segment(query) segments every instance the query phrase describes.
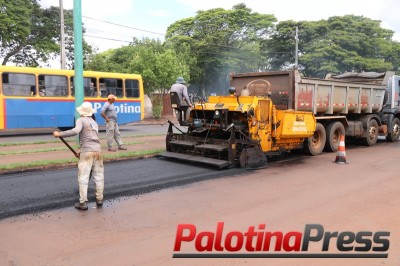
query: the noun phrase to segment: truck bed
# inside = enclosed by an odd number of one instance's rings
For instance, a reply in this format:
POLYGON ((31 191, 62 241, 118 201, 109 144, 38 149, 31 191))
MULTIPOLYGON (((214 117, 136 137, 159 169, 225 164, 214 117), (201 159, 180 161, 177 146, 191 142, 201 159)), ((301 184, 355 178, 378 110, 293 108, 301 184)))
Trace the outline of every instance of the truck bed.
POLYGON ((315 116, 358 114, 379 112, 382 108, 384 104, 386 85, 367 83, 343 81, 326 79, 308 78, 301 77, 297 70, 290 71, 280 71, 260 72, 236 74, 231 75, 230 85, 235 87, 238 93, 263 96, 269 94, 277 108, 281 110, 293 109, 297 111, 305 111, 312 112, 315 116))

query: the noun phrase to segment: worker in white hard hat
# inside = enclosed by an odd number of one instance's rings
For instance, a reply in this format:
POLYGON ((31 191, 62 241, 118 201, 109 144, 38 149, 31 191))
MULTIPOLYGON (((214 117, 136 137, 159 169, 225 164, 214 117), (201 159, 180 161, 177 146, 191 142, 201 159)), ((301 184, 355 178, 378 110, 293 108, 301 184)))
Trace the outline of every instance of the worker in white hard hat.
POLYGON ((181 125, 187 120, 190 113, 190 109, 192 108, 192 104, 189 97, 187 89, 186 82, 183 77, 178 77, 176 81, 176 83, 171 86, 170 92, 176 92, 178 96, 182 106, 187 106, 182 113, 182 111, 177 110, 178 114, 178 120, 180 121, 181 125))
POLYGON ((102 153, 98 133, 98 126, 92 117, 93 109, 90 102, 84 102, 80 107, 76 108, 81 117, 76 120, 76 125, 74 129, 60 132, 55 130, 52 134, 56 137, 69 137, 79 134, 80 145, 80 149, 78 167, 78 175, 79 193, 80 195, 79 202, 75 204, 75 208, 82 210, 87 210, 88 208, 87 204, 88 198, 87 199, 88 184, 91 173, 92 174, 95 184, 96 205, 100 208, 103 204, 104 178, 104 169, 102 153))

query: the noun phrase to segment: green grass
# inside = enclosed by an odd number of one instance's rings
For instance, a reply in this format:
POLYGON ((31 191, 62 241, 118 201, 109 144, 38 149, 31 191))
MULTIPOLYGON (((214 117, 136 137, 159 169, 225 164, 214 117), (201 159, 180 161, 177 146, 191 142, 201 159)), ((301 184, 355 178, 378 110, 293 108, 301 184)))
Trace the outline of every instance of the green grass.
POLYGON ((145 156, 156 155, 166 150, 164 149, 153 149, 155 150, 137 151, 133 151, 121 152, 110 154, 104 154, 103 157, 105 159, 111 159, 130 158, 141 157, 145 156))
MULTIPOLYGON (((19 146, 35 144, 42 144, 55 143, 59 142, 58 140, 54 140, 52 141, 42 141, 26 142, 22 142, 24 143, 18 142, 1 143, 0 142, 0 147, 15 146, 19 146)), ((69 142, 73 142, 71 141, 66 141, 69 142)))
MULTIPOLYGON (((0 171, 11 170, 21 170, 34 168, 47 167, 53 167, 66 165, 75 164, 78 162, 78 159, 72 157, 67 159, 51 160, 46 160, 36 161, 28 163, 17 163, 6 165, 0 165, 0 171)), ((117 160, 120 159, 124 159, 140 157, 156 155, 164 151, 164 149, 153 149, 155 150, 137 151, 121 152, 113 154, 103 154, 104 162, 117 160)))
POLYGON ((46 160, 36 161, 28 163, 17 163, 6 165, 0 165, 0 170, 12 170, 23 169, 41 167, 48 166, 63 165, 72 163, 76 163, 78 160, 75 158, 71 158, 67 159, 51 160, 46 160))
MULTIPOLYGON (((24 150, 10 151, 4 152, 0 152, 0 155, 8 155, 25 154, 38 153, 45 152, 60 151, 65 150, 69 150, 65 147, 59 147, 55 148, 46 148, 36 149, 24 150)), ((126 145, 143 144, 146 142, 135 141, 131 141, 133 142, 129 142, 123 143, 126 145)), ((79 149, 79 146, 77 145, 71 145, 71 147, 77 150, 79 149)), ((106 147, 106 145, 102 145, 102 147, 106 147)))
MULTIPOLYGON (((7 165, 0 165, 0 171, 5 171, 33 169, 51 167, 62 167, 66 165, 75 165, 79 160, 71 156, 70 158, 53 160, 45 160, 35 161, 28 163, 15 163, 7 165)), ((114 153, 103 153, 103 157, 105 162, 110 161, 149 156, 155 155, 165 150, 166 149, 154 149, 156 150, 134 151, 129 151, 114 153)), ((44 148, 24 150, 2 151, 0 155, 13 155, 35 153, 59 151, 68 150, 68 148, 64 146, 65 147, 48 148, 44 148)), ((11 146, 20 146, 34 144, 39 144, 60 143, 60 140, 56 139, 55 140, 43 141, 38 141, 22 143, 12 142, 14 143, 4 143, 0 144, 0 147, 11 146)), ((144 135, 134 135, 124 136, 124 138, 138 138, 152 136, 162 136, 165 134, 150 134, 144 135)), ((73 148, 79 151, 79 145, 76 144, 76 140, 77 139, 73 138, 68 141, 73 148)), ((146 142, 138 140, 128 142, 124 142, 124 145, 144 144, 146 142)), ((102 145, 103 148, 107 145, 102 145)))
MULTIPOLYGON (((61 147, 57 147, 59 148, 46 148, 38 149, 24 150, 14 151, 0 152, 0 155, 8 155, 25 154, 34 153, 47 152, 58 151, 62 150, 66 150, 68 148, 61 147)), ((70 145, 74 148, 78 148, 78 146, 76 145, 70 145)))
MULTIPOLYGON (((42 144, 57 143, 61 141, 57 139, 56 140, 44 141, 23 142, 16 142, 4 143, 0 143, 0 147, 13 146, 19 146, 37 144, 42 144)), ((124 138, 128 138, 135 137, 139 138, 143 137, 156 136, 162 136, 166 134, 142 134, 140 135, 129 135, 122 137, 124 138)), ((73 137, 69 139, 64 139, 68 142, 74 143, 76 142, 76 138, 73 137)), ((101 137, 100 139, 106 139, 105 137, 101 137)))

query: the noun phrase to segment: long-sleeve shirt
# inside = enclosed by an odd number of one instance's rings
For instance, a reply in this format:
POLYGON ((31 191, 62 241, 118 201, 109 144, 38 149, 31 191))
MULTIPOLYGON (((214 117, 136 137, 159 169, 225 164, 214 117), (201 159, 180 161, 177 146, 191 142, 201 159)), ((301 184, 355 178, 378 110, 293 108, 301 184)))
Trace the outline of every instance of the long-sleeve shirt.
POLYGON ((179 97, 182 103, 183 98, 186 101, 187 105, 191 105, 191 103, 188 95, 187 88, 185 85, 178 83, 176 83, 172 85, 170 91, 173 92, 177 92, 179 97))
POLYGON ((75 128, 66 131, 60 132, 61 137, 67 137, 74 136, 79 134, 81 153, 88 152, 101 152, 101 148, 98 133, 98 126, 96 122, 90 117, 80 117, 76 122, 75 128))
POLYGON ((102 106, 101 113, 101 114, 105 114, 106 117, 111 120, 116 122, 117 120, 117 115, 115 111, 114 104, 110 104, 108 101, 102 106))

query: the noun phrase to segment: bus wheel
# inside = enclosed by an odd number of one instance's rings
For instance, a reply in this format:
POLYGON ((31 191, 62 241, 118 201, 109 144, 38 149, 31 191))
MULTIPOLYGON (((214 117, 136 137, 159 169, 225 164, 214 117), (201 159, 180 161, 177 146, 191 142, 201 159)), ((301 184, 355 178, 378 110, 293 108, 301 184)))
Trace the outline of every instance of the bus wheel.
POLYGON ((305 151, 307 154, 315 156, 321 154, 325 145, 326 139, 326 133, 325 129, 323 125, 319 123, 317 123, 316 128, 314 135, 310 137, 306 140, 305 151))
POLYGON ((371 146, 377 143, 379 133, 378 130, 378 124, 376 120, 372 119, 372 121, 371 119, 367 128, 367 137, 363 138, 363 144, 367 146, 371 146))
POLYGON ((399 140, 400 132, 400 121, 396 116, 392 121, 392 125, 391 132, 393 133, 388 133, 387 137, 386 135, 386 140, 389 142, 395 142, 399 140))
POLYGON ((332 122, 327 126, 326 131, 326 135, 327 139, 325 145, 324 150, 328 152, 336 152, 338 149, 340 142, 340 137, 345 135, 345 130, 343 125, 341 122, 335 121, 336 122, 332 122))

